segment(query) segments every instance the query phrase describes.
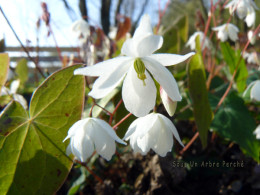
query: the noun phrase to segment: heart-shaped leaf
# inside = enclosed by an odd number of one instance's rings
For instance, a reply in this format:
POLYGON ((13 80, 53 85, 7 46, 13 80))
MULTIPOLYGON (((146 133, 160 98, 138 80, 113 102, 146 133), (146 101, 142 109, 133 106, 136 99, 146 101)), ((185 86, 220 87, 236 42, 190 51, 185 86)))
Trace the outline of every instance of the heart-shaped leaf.
POLYGON ((65 155, 66 145, 62 142, 65 137, 70 126, 82 117, 81 116, 84 100, 84 80, 83 76, 74 76, 72 71, 82 66, 76 65, 59 71, 53 74, 45 80, 41 86, 34 92, 31 102, 28 114, 18 102, 11 102, 2 113, 0 117, 0 194, 54 194, 67 176, 72 164, 72 160, 65 155))

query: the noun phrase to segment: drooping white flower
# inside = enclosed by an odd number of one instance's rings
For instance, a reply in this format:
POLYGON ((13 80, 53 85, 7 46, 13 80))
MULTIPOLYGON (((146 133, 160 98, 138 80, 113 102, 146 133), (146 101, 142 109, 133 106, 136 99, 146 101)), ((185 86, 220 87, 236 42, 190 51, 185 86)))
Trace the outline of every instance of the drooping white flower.
POLYGON ((81 19, 76 21, 72 24, 71 29, 72 31, 80 41, 82 43, 86 42, 87 38, 90 34, 90 27, 88 23, 83 19, 81 19))
POLYGON ((238 41, 238 35, 239 29, 234 25, 230 23, 228 23, 217 27, 213 27, 212 30, 217 31, 218 31, 217 36, 222 42, 225 42, 228 38, 235 42, 237 39, 238 41))
POLYGON ((250 90, 250 97, 251 99, 256 101, 260 101, 260 80, 256 80, 256 81, 251 82, 248 86, 244 93, 243 92, 243 96, 247 96, 245 95, 249 92, 247 91, 250 90))
POLYGON ((258 58, 257 52, 253 52, 249 53, 245 52, 243 56, 244 58, 245 59, 246 59, 249 64, 255 64, 260 65, 260 62, 258 58))
POLYGON ((169 115, 169 116, 173 116, 176 110, 177 106, 177 102, 170 99, 170 98, 162 87, 160 87, 160 94, 162 101, 163 104, 166 110, 169 115))
POLYGON ((20 80, 16 80, 12 81, 12 82, 10 86, 10 89, 6 88, 8 87, 2 86, 1 92, 1 96, 3 96, 8 95, 12 97, 13 99, 14 100, 20 103, 24 108, 25 109, 29 108, 28 107, 27 102, 23 96, 19 94, 16 93, 18 89, 20 84, 20 80))
POLYGON ((72 153, 76 156, 76 158, 82 162, 84 162, 91 156, 94 151, 94 147, 96 149, 97 153, 107 160, 110 160, 116 149, 115 141, 122 144, 127 144, 119 138, 109 124, 102 120, 97 118, 87 118, 78 121, 69 129, 68 134, 64 141, 70 138, 70 144, 68 145, 66 153, 68 155, 72 153))
POLYGON ((255 9, 258 10, 258 8, 253 0, 232 0, 232 1, 228 3, 225 7, 225 8, 229 8, 230 14, 233 14, 235 10, 237 15, 240 19, 244 19, 247 24, 248 27, 252 27, 255 22, 255 9))
POLYGON ((256 134, 256 139, 260 139, 260 125, 258 125, 254 132, 255 136, 256 134))
POLYGON ((190 37, 187 43, 186 42, 186 47, 188 47, 189 46, 191 50, 195 50, 196 48, 196 37, 199 36, 200 38, 200 43, 201 45, 204 39, 204 43, 202 49, 203 50, 207 47, 209 50, 210 48, 210 42, 207 36, 206 38, 204 35, 204 33, 200 31, 199 31, 197 32, 196 32, 192 35, 190 37), (205 37, 205 39, 203 38, 205 37))
POLYGON ((123 139, 127 141, 130 140, 130 144, 134 152, 138 152, 144 155, 152 149, 159 155, 164 157, 168 151, 169 153, 172 149, 173 143, 173 134, 179 143, 183 146, 178 133, 175 127, 171 121, 166 117, 161 114, 155 113, 150 114, 145 116, 146 117, 141 117, 135 120, 130 126, 123 139))
POLYGON ((144 116, 155 106, 156 96, 156 87, 152 78, 153 77, 164 89, 170 98, 174 101, 180 101, 181 98, 177 84, 173 76, 165 66, 177 64, 184 61, 194 54, 193 52, 185 55, 167 54, 151 54, 162 46, 163 40, 162 36, 154 35, 151 27, 149 15, 142 16, 142 18, 139 25, 134 34, 133 38, 126 40, 121 50, 122 54, 127 55, 118 57, 102 62, 90 67, 81 68, 74 71, 75 75, 97 76, 99 77, 95 82, 89 95, 97 99, 103 98, 115 88, 124 80, 122 90, 122 96, 126 109, 130 112, 139 117, 144 116))

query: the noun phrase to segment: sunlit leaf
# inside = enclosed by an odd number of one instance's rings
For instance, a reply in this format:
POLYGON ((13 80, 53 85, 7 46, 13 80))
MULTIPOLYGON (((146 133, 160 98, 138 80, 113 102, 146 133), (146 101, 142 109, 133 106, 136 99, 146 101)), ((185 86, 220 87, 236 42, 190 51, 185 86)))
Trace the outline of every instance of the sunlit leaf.
POLYGON ((18 102, 13 102, 8 105, 2 113, 0 117, 0 194, 54 194, 64 181, 72 165, 72 160, 65 155, 66 145, 62 141, 66 136, 68 130, 81 116, 84 98, 84 80, 83 76, 74 76, 73 71, 81 66, 77 65, 59 71, 53 74, 44 81, 37 89, 34 93, 31 102, 28 114, 18 102))
MULTIPOLYGON (((208 92, 206 88, 206 79, 204 66, 201 53, 197 52, 192 58, 188 66, 188 80, 189 90, 193 105, 194 118, 195 118, 196 125, 200 135, 200 137, 203 147, 206 147, 207 143, 207 138, 208 132, 213 116, 213 114, 210 107, 208 96, 208 92)), ((198 46, 200 42, 198 37, 198 40, 196 40, 198 46)))
POLYGON ((239 49, 235 51, 232 48, 227 42, 223 42, 222 44, 221 42, 221 51, 225 61, 229 68, 230 73, 232 76, 234 72, 237 66, 238 66, 237 71, 235 78, 236 85, 239 92, 243 92, 243 91, 246 87, 246 80, 248 76, 248 73, 244 59, 240 56, 242 55, 240 50, 239 49))
POLYGON ((24 84, 28 79, 28 70, 27 61, 24 57, 23 59, 19 60, 15 69, 15 71, 18 77, 21 82, 21 84, 24 84))
POLYGON ((181 39, 183 43, 186 43, 188 39, 189 25, 189 20, 188 15, 183 16, 179 21, 178 20, 177 26, 179 30, 180 36, 181 39))
POLYGON ((7 78, 7 75, 9 67, 9 57, 7 53, 0 53, 0 94, 1 96, 1 91, 2 85, 3 87, 5 83, 7 78))

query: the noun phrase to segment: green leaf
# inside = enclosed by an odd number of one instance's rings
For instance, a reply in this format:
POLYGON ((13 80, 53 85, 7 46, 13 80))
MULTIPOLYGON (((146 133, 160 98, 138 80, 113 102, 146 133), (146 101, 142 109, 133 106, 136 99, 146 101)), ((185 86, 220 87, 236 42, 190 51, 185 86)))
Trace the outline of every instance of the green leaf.
POLYGON ((179 30, 180 36, 180 37, 183 43, 186 43, 188 39, 189 25, 189 20, 188 15, 185 15, 178 21, 177 26, 179 30))
POLYGON ((179 53, 180 49, 180 34, 177 28, 176 27, 172 27, 163 34, 163 37, 164 41, 162 47, 156 52, 159 53, 179 53))
POLYGON ((66 145, 63 141, 67 134, 68 129, 78 120, 81 118, 82 109, 84 100, 84 80, 83 76, 74 76, 72 71, 82 66, 72 66, 54 73, 43 82, 34 93, 31 102, 28 114, 19 103, 14 101, 7 106, 0 116, 0 194, 54 194, 63 182, 72 166, 72 160, 65 155, 66 145))
POLYGON ((7 75, 9 67, 9 57, 7 53, 0 53, 0 94, 1 96, 1 91, 2 85, 3 87, 5 83, 7 78, 7 75))
POLYGON ((204 148, 205 148, 207 144, 207 140, 208 130, 210 126, 213 116, 213 114, 210 107, 208 96, 208 92, 206 88, 206 79, 203 61, 202 57, 200 52, 193 56, 188 66, 188 80, 189 90, 193 105, 193 109, 195 121, 199 132, 201 141, 204 148))
POLYGON ((256 139, 255 135, 253 133, 256 127, 256 124, 253 117, 250 114, 242 99, 233 93, 232 93, 228 96, 227 96, 221 106, 216 113, 213 121, 211 127, 216 131, 222 136, 227 139, 237 143, 244 152, 252 157, 257 161, 259 161, 259 154, 260 150, 259 147, 259 143, 256 139))
POLYGON ((27 60, 24 58, 20 60, 19 61, 17 64, 15 71, 18 76, 18 77, 21 82, 21 84, 24 84, 28 79, 28 71, 27 60))
POLYGON ((238 90, 238 92, 243 92, 246 87, 246 80, 248 76, 248 73, 244 59, 241 56, 241 51, 239 50, 236 51, 232 49, 232 47, 226 42, 221 42, 220 47, 221 45, 221 51, 225 61, 229 68, 230 73, 232 76, 238 64, 237 72, 235 78, 236 85, 238 90))

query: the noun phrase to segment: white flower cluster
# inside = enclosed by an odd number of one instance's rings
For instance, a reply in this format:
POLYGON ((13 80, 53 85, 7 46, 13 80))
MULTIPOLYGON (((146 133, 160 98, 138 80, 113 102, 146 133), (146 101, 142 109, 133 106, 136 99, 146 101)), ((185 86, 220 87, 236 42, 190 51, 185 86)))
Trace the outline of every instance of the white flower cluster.
MULTIPOLYGON (((180 63, 186 60, 194 54, 194 51, 185 55, 167 54, 152 54, 162 46, 163 42, 162 36, 154 35, 152 29, 149 16, 144 14, 132 38, 125 41, 122 48, 121 52, 123 56, 118 57, 89 66, 75 70, 73 74, 77 75, 94 76, 99 77, 94 83, 91 91, 88 95, 98 99, 105 97, 115 88, 123 82, 122 89, 122 96, 124 104, 127 110, 138 117, 130 126, 123 140, 130 140, 130 144, 134 152, 139 152, 144 155, 151 149, 152 149, 161 156, 165 156, 167 152, 171 151, 173 144, 173 134, 178 141, 182 145, 180 138, 176 129, 172 122, 166 117, 157 113, 148 113, 155 107, 157 89, 154 82, 155 79, 161 86, 161 95, 162 101, 170 115, 172 116, 176 108, 176 102, 181 100, 181 96, 176 82, 172 74, 166 67, 172 65, 180 63)), ((65 140, 70 138, 70 143, 67 149, 68 154, 73 153, 79 160, 84 161, 91 156, 95 147, 98 154, 109 161, 115 152, 115 141, 122 144, 126 144, 115 133, 113 129, 104 120, 93 118, 88 118, 79 121, 71 127, 65 140)))

